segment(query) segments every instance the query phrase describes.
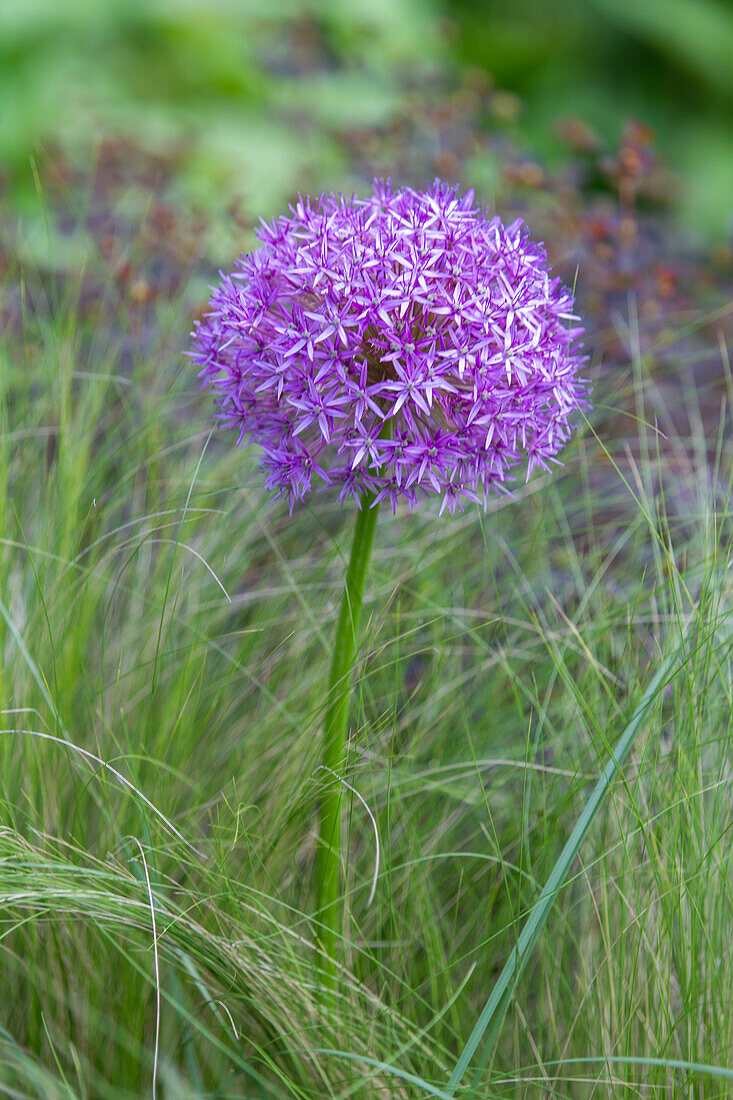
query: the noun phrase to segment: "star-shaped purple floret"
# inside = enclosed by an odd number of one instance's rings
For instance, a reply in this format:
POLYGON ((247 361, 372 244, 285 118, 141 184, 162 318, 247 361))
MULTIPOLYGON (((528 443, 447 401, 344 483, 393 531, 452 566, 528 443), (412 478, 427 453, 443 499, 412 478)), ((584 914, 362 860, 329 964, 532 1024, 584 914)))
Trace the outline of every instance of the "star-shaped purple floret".
POLYGON ((531 241, 521 219, 505 227, 497 216, 489 219, 475 208, 472 191, 464 195, 437 180, 425 193, 377 181, 369 199, 331 195, 299 200, 289 213, 258 229, 259 249, 238 259, 236 272, 223 276, 212 294, 209 311, 194 329, 193 360, 218 397, 223 423, 238 431, 238 442, 256 442, 262 449, 267 488, 289 495, 291 505, 315 488, 335 485, 341 499, 369 492, 395 506, 402 499, 414 509, 425 495, 438 494, 451 513, 469 500, 485 505, 521 462, 528 475, 552 461, 572 433, 571 415, 588 404, 586 383, 578 376, 583 360, 572 347, 581 333, 571 292, 550 276, 544 247, 531 241))

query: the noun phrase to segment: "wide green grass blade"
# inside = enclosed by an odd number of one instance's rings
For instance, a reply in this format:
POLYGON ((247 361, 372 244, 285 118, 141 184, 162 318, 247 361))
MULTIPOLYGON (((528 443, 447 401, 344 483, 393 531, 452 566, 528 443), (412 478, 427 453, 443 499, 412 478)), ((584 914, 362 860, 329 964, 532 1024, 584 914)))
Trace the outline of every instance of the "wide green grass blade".
POLYGON ((449 1095, 454 1095, 485 1035, 486 1043, 479 1069, 479 1073, 492 1051, 512 993, 542 931, 559 892, 588 830, 603 802, 616 774, 621 768, 638 732, 664 686, 671 680, 679 669, 678 659, 682 645, 662 663, 646 689, 601 775, 555 865, 491 993, 457 1062, 446 1088, 449 1095))

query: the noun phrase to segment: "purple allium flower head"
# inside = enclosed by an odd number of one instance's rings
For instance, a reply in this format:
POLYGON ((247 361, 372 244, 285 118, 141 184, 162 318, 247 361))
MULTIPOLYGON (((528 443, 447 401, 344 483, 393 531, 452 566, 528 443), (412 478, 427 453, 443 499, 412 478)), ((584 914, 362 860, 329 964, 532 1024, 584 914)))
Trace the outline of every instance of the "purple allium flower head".
POLYGON ((219 399, 222 421, 262 447, 267 487, 290 496, 291 505, 317 486, 336 485, 341 499, 369 492, 395 506, 401 498, 413 509, 424 495, 437 493, 451 512, 469 500, 483 504, 502 487, 512 468, 525 461, 527 476, 553 459, 571 434, 570 416, 588 401, 573 343, 580 333, 571 292, 550 276, 543 246, 533 243, 520 219, 509 226, 474 209, 472 191, 463 195, 437 180, 425 193, 376 181, 368 199, 330 195, 299 200, 288 215, 260 225, 257 235, 260 247, 237 261, 237 269, 214 289, 208 312, 195 328, 193 359, 219 399))

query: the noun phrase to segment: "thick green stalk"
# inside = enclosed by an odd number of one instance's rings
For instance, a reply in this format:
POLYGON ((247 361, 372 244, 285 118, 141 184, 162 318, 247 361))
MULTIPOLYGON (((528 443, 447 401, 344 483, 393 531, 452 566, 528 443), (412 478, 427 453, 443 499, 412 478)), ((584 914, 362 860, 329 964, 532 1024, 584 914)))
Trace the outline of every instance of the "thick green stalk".
POLYGON ((342 909, 340 883, 342 786, 338 778, 342 774, 345 761, 351 681, 362 602, 377 520, 378 510, 372 494, 364 494, 355 525, 350 562, 348 568, 334 648, 324 728, 322 763, 326 784, 320 807, 319 846, 317 856, 317 917, 320 924, 318 937, 325 952, 323 984, 334 987, 336 973, 336 955, 342 909))

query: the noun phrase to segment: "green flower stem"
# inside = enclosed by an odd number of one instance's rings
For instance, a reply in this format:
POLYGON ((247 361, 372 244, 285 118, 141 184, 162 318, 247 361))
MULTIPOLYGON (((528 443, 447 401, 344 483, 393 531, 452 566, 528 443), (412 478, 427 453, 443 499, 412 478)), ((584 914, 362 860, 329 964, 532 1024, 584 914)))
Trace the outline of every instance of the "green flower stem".
POLYGON ((325 720, 322 761, 327 785, 320 806, 319 844, 316 869, 317 885, 317 916, 320 923, 318 937, 325 954, 323 965, 323 984, 333 989, 336 977, 336 957, 342 909, 340 884, 342 787, 337 777, 342 775, 345 761, 351 681, 361 609, 379 510, 372 494, 364 494, 361 499, 361 509, 357 516, 334 648, 325 720))

